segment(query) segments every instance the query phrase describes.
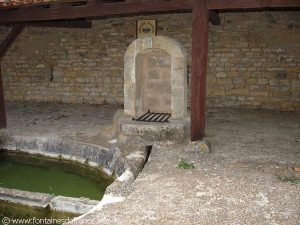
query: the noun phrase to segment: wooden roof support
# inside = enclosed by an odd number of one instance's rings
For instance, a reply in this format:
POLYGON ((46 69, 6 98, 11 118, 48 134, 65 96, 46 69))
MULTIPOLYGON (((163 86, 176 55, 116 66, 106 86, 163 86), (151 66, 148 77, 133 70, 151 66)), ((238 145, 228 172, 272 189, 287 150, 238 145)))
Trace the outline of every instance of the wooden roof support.
POLYGON ((7 26, 15 26, 21 24, 22 24, 27 27, 43 27, 62 28, 78 28, 82 29, 87 28, 92 28, 92 22, 90 21, 78 20, 66 20, 64 21, 49 21, 35 22, 17 23, 8 23, 0 24, 0 25, 7 26))
POLYGON ((1 44, 0 47, 0 128, 5 128, 6 126, 6 117, 5 106, 4 91, 2 75, 1 70, 1 64, 2 58, 5 54, 14 41, 18 36, 24 29, 24 25, 18 25, 14 27, 13 27, 9 34, 8 35, 1 44))
POLYGON ((192 65, 191 88, 190 116, 191 124, 191 141, 201 140, 204 136, 205 124, 206 81, 206 76, 208 64, 208 15, 207 0, 195 0, 193 10, 192 17, 192 65))
POLYGON ((9 34, 7 36, 3 41, 0 46, 0 59, 2 59, 2 58, 18 36, 24 29, 25 27, 22 23, 21 25, 17 25, 13 27, 9 34))
MULTIPOLYGON (((77 2, 67 1, 50 2, 35 4, 13 8, 0 8, 1 11, 0 16, 0 23, 13 23, 37 21, 42 21, 85 18, 103 17, 127 15, 134 14, 182 11, 190 11, 193 7, 193 0, 129 0, 110 2, 99 0, 82 0, 77 2)), ((237 9, 248 9, 273 8, 300 7, 300 0, 208 0, 208 10, 237 9)))
POLYGON ((300 7, 300 1, 298 0, 208 0, 208 9, 213 10, 223 9, 221 10, 229 9, 249 9, 270 8, 281 8, 300 7))
POLYGON ((50 2, 46 8, 42 5, 38 6, 33 6, 21 7, 13 9, 2 9, 0 16, 0 23, 40 21, 50 20, 71 19, 112 16, 123 15, 147 13, 162 12, 168 12, 182 10, 192 10, 192 0, 148 0, 146 1, 140 0, 138 1, 112 2, 92 1, 88 1, 83 5, 78 5, 66 2, 56 3, 52 3, 56 5, 52 7, 50 2))

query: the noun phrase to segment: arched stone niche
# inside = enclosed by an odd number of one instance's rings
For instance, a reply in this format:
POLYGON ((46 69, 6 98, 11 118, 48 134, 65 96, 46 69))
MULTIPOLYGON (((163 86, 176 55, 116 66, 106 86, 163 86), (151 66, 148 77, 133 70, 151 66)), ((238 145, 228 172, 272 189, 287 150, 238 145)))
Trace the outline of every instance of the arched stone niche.
POLYGON ((180 43, 175 40, 174 39, 162 36, 155 36, 135 40, 131 43, 126 52, 124 58, 124 110, 127 115, 135 117, 146 111, 147 108, 156 112, 170 112, 172 115, 171 119, 177 119, 185 117, 187 113, 187 59, 186 54, 180 43))

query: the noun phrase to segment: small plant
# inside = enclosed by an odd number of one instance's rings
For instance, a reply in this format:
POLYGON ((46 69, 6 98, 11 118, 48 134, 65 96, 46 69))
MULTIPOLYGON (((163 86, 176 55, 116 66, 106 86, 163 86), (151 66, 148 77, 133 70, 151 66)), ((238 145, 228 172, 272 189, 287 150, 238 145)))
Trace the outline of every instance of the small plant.
POLYGON ((284 182, 288 182, 294 184, 300 184, 300 177, 292 176, 278 176, 278 179, 284 182))
POLYGON ((178 168, 183 169, 195 169, 195 167, 193 163, 189 163, 183 160, 181 160, 178 165, 178 168))

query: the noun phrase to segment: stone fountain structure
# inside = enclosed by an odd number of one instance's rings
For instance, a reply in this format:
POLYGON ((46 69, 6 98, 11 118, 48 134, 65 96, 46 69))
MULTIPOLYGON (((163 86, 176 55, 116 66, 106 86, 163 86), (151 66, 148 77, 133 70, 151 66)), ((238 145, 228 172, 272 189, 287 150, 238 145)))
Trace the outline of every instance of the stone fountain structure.
POLYGON ((119 135, 119 139, 125 139, 126 141, 142 143, 147 145, 151 145, 156 141, 162 141, 173 140, 180 141, 185 140, 188 136, 189 120, 187 117, 187 58, 186 53, 181 44, 174 39, 162 36, 155 36, 135 40, 131 43, 126 52, 124 58, 124 111, 118 112, 115 116, 114 121, 119 135), (154 112, 167 113, 171 114, 170 121, 166 123, 133 121, 132 119, 140 116, 149 110, 154 112))

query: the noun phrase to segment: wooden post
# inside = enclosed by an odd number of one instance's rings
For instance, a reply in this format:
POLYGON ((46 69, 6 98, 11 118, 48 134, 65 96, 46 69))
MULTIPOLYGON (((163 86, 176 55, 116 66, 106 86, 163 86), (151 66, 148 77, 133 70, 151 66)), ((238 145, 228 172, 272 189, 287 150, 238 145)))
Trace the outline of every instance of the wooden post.
POLYGON ((1 59, 0 61, 0 128, 5 128, 6 126, 6 118, 5 107, 4 94, 3 85, 1 69, 1 59))
POLYGON ((193 10, 192 33, 192 65, 191 88, 191 106, 190 110, 191 124, 191 141, 201 140, 204 137, 205 123, 206 81, 206 77, 208 60, 208 15, 207 0, 194 0, 193 10))
POLYGON ((6 117, 5 106, 4 91, 2 75, 1 64, 2 58, 5 54, 14 41, 18 36, 24 29, 24 25, 18 25, 14 27, 13 27, 11 31, 8 35, 0 45, 0 128, 6 128, 6 117))

